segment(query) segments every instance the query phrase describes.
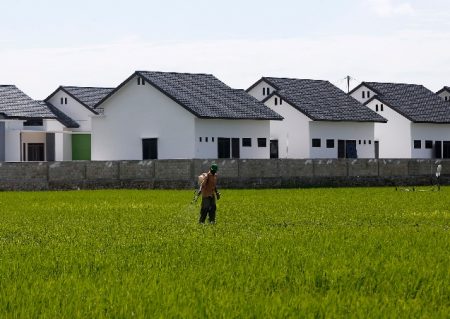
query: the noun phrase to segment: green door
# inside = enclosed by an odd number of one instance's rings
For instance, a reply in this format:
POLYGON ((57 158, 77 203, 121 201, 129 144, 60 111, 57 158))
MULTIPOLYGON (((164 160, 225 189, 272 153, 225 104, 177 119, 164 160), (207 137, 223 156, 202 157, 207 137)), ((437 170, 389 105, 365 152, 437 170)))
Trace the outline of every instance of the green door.
POLYGON ((91 135, 89 134, 73 134, 72 137, 72 160, 91 160, 91 135))

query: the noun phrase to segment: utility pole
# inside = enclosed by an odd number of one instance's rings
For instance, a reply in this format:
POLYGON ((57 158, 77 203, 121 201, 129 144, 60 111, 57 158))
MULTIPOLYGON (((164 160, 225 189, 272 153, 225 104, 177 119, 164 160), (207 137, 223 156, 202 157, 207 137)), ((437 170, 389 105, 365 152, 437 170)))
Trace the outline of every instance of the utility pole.
POLYGON ((350 80, 352 79, 349 75, 344 78, 347 80, 347 93, 349 93, 350 89, 350 80))

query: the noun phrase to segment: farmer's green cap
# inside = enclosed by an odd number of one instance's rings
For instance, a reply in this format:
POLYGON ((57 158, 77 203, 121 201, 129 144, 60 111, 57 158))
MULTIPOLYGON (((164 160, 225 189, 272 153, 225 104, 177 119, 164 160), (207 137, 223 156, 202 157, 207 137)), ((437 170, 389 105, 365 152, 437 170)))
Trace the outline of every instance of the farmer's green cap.
POLYGON ((210 168, 211 171, 217 172, 218 170, 218 165, 214 163, 213 163, 210 168))

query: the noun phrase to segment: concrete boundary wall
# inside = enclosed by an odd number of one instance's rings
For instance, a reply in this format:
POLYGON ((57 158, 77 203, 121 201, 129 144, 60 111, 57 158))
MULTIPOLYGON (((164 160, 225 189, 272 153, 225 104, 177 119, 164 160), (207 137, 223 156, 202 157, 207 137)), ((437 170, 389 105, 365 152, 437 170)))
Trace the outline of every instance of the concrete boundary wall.
MULTIPOLYGON (((367 186, 431 185, 436 179, 435 174, 437 165, 442 163, 441 185, 450 184, 450 160, 402 159, 310 159, 306 160, 286 159, 255 160, 243 159, 230 159, 228 160, 214 160, 219 166, 219 187, 224 188, 273 188, 367 186)), ((22 163, 0 162, 0 190, 56 190, 79 189, 130 188, 145 188, 190 189, 194 188, 198 175, 208 169, 213 160, 149 160, 145 161, 83 161, 61 162, 30 162, 22 163)))

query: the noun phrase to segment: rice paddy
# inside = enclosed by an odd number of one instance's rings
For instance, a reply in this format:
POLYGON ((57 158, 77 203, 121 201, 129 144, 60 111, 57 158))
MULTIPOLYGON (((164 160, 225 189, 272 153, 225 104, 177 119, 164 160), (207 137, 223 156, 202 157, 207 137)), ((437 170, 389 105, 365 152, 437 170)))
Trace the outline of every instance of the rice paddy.
POLYGON ((167 318, 287 318, 353 318, 448 318, 450 312, 450 188, 445 187, 439 192, 403 192, 388 188, 307 189, 285 190, 223 190, 218 206, 216 225, 198 225, 199 203, 190 206, 193 191, 123 190, 52 192, 0 192, 0 318, 104 318, 108 317, 167 318))

